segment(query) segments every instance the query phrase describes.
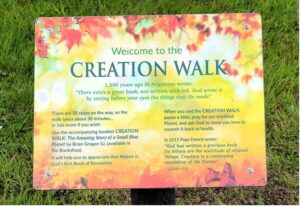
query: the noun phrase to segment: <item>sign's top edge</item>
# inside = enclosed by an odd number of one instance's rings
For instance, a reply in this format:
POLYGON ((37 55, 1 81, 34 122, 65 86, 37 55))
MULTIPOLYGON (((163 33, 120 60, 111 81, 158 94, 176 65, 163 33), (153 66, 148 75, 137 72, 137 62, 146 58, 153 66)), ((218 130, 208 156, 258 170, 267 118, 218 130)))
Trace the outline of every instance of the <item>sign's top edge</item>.
POLYGON ((142 14, 136 15, 138 14, 118 15, 108 15, 90 16, 91 15, 83 16, 41 16, 36 18, 35 21, 35 23, 37 19, 44 18, 64 18, 81 17, 116 17, 133 16, 170 16, 174 15, 178 16, 193 15, 220 15, 241 14, 246 14, 261 15, 261 13, 255 12, 247 12, 245 13, 205 13, 199 14, 201 13, 189 14, 142 14))

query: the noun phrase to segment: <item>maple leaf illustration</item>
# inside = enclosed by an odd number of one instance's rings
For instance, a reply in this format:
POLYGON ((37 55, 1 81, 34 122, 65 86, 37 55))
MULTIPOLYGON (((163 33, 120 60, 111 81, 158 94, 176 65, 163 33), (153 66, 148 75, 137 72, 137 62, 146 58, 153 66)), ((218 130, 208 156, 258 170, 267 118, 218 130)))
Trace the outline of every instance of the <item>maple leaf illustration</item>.
POLYGON ((106 18, 102 17, 97 18, 89 17, 85 17, 81 19, 79 25, 81 30, 88 33, 95 41, 99 35, 105 38, 109 38, 111 37, 111 33, 108 28, 110 27, 114 27, 118 26, 114 23, 107 20, 106 18))
POLYGON ((65 29, 67 30, 63 30, 62 33, 61 38, 58 43, 60 43, 64 41, 66 42, 66 45, 68 49, 69 52, 75 43, 76 44, 79 46, 80 44, 81 39, 82 35, 80 31, 72 29, 65 29))
POLYGON ((47 51, 49 47, 48 44, 47 44, 42 36, 36 36, 35 41, 36 48, 35 51, 35 55, 42 58, 46 58, 48 57, 47 55, 47 51))

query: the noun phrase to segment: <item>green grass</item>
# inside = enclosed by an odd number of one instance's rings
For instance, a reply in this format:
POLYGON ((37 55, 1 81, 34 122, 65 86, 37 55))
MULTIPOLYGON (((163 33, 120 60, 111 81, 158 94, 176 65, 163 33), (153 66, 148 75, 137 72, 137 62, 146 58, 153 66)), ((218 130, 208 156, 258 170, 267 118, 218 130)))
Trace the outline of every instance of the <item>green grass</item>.
POLYGON ((96 190, 74 191, 34 191, 32 186, 33 120, 34 27, 34 21, 37 17, 44 16, 120 15, 131 14, 170 14, 244 12, 258 12, 262 14, 263 23, 265 90, 268 183, 266 187, 178 189, 177 204, 298 204, 298 174, 299 155, 298 150, 299 143, 298 128, 299 124, 298 97, 298 21, 297 10, 298 6, 296 0, 234 0, 186 1, 180 0, 165 1, 161 0, 157 1, 144 0, 140 1, 96 1, 92 3, 88 0, 52 1, 21 1, 1 0, 0 5, 0 126, 0 174, 0 204, 130 204, 130 190, 96 190))

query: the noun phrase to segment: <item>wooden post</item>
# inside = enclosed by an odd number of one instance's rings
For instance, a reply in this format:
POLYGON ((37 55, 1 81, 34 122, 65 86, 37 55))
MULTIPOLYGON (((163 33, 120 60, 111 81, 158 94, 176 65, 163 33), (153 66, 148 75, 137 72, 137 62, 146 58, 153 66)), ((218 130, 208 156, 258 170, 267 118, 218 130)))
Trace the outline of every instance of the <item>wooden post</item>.
POLYGON ((132 205, 175 205, 176 202, 175 197, 175 189, 173 188, 165 188, 163 189, 131 189, 131 197, 132 205))

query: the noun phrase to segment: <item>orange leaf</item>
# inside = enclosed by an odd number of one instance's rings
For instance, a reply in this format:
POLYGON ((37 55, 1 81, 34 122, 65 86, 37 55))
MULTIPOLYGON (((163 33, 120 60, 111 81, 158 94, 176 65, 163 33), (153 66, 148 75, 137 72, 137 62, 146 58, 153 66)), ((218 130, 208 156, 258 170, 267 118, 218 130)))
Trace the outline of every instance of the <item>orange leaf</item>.
POLYGON ((242 76, 242 82, 246 83, 247 84, 252 78, 253 77, 249 74, 246 74, 242 76))
POLYGON ((170 171, 166 170, 167 169, 162 169, 152 174, 151 175, 149 166, 144 169, 143 173, 140 178, 139 185, 138 183, 137 187, 151 187, 158 188, 163 186, 166 187, 176 187, 177 184, 176 183, 173 179, 171 175, 170 171))
POLYGON ((37 136, 40 134, 39 129, 35 128, 34 129, 34 135, 37 136))

